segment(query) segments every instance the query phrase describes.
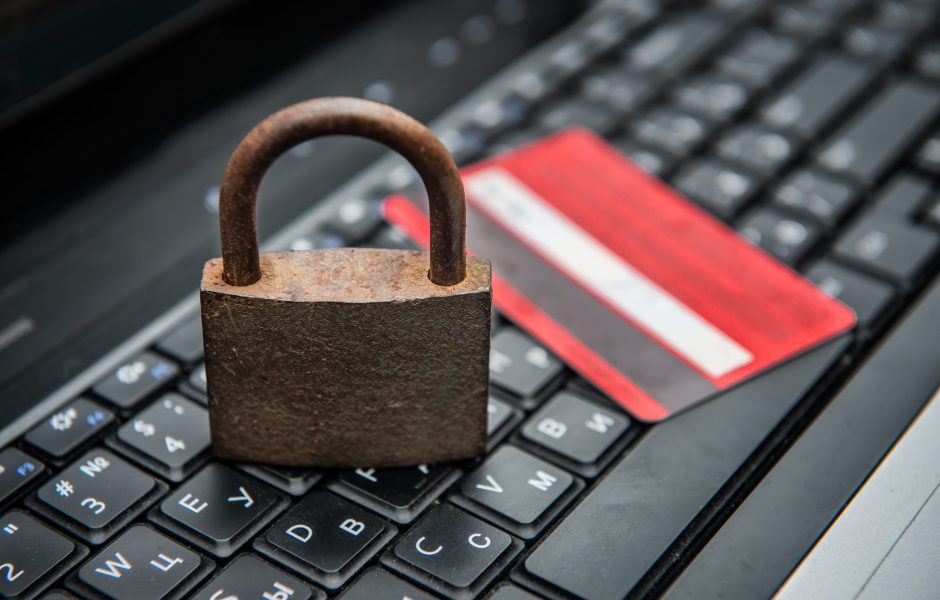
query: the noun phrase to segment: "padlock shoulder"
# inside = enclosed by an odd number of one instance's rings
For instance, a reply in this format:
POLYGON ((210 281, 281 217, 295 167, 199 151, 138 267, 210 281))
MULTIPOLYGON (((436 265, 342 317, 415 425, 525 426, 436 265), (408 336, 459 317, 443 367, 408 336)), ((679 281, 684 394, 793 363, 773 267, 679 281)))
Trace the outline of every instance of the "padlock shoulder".
POLYGON ((428 280, 429 253, 416 251, 367 248, 343 248, 262 253, 260 257, 262 279, 248 286, 231 286, 222 280, 222 258, 209 259, 204 266, 201 287, 201 292, 288 302, 320 302, 363 303, 385 302, 486 293, 491 289, 491 267, 488 260, 476 257, 467 256, 467 275, 464 281, 452 286, 439 286, 428 280))

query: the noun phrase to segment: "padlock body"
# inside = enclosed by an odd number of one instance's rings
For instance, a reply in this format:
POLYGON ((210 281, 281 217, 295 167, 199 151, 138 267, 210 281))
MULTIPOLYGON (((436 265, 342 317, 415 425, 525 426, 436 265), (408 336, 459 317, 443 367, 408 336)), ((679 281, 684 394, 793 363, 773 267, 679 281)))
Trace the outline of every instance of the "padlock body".
POLYGON ((486 442, 488 367, 492 301, 490 264, 485 260, 468 256, 466 280, 454 286, 439 287, 428 280, 428 254, 420 252, 376 249, 337 249, 261 254, 262 279, 250 286, 231 286, 223 282, 221 259, 207 261, 203 272, 201 300, 209 409, 213 452, 222 458, 275 464, 334 467, 392 466, 428 463, 471 457, 483 452, 486 442))

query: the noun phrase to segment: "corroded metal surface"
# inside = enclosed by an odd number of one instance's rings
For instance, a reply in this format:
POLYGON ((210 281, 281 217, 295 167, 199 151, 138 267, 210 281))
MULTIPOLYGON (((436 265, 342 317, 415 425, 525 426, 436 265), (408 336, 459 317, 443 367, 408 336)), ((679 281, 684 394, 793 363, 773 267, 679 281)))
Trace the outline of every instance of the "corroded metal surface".
POLYGON ((492 294, 489 261, 465 256, 465 211, 463 189, 456 167, 442 144, 422 125, 393 109, 364 100, 333 98, 297 104, 264 120, 242 141, 226 168, 220 198, 223 257, 205 264, 201 292, 202 318, 213 452, 224 458, 290 465, 323 466, 395 466, 467 458, 483 453, 486 441, 486 414, 492 294), (258 254, 255 210, 257 191, 263 174, 280 153, 309 138, 332 134, 361 135, 387 144, 407 158, 420 173, 431 199, 431 253, 363 248, 258 254))
POLYGON ((219 205, 223 259, 225 263, 225 281, 233 285, 246 285, 257 281, 261 276, 258 260, 256 205, 257 192, 264 173, 279 156, 297 144, 318 137, 333 135, 347 135, 363 137, 382 143, 401 154, 418 172, 428 193, 431 228, 430 250, 431 256, 430 279, 440 285, 453 285, 463 279, 465 270, 465 239, 466 219, 463 187, 457 166, 443 144, 425 126, 402 112, 382 104, 361 99, 340 97, 314 99, 290 106, 266 118, 245 137, 233 154, 226 168, 220 189, 219 205))

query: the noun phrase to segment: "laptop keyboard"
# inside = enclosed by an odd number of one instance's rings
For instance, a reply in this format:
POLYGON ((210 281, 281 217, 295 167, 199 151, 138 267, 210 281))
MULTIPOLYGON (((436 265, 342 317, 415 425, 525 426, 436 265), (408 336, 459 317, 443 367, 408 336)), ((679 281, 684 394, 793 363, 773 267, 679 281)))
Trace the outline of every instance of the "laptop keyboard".
MULTIPOLYGON (((590 526, 593 510, 639 472, 630 458, 670 452, 668 426, 635 423, 544 348, 500 316, 496 318, 491 356, 488 454, 473 462, 392 469, 319 470, 225 463, 211 457, 199 323, 193 313, 150 347, 114 366, 112 373, 38 423, 15 444, 0 450, 0 596, 33 597, 53 588, 88 597, 306 598, 465 597, 521 598, 573 594, 618 597, 629 594, 636 582, 578 582, 563 574, 587 559, 616 570, 624 557, 603 553, 605 535, 626 536, 612 524, 590 557, 564 553, 566 537, 590 526)), ((439 132, 461 165, 492 155, 566 127, 583 126, 604 136, 628 157, 856 310, 860 321, 856 342, 834 348, 805 374, 807 387, 842 355, 862 356, 888 323, 936 273, 940 243, 940 46, 930 38, 940 11, 928 2, 769 1, 717 0, 706 9, 627 0, 578 23, 572 40, 546 54, 504 94, 487 99, 468 111, 462 126, 439 132)), ((291 244, 296 249, 345 245, 409 247, 401 234, 382 223, 376 206, 385 194, 414 183, 414 174, 401 165, 389 173, 389 188, 343 203, 331 217, 291 244)), ((661 496, 687 494, 704 506, 751 453, 746 444, 727 460, 729 471, 694 489, 667 488, 679 478, 662 476, 661 496)), ((690 520, 664 503, 656 532, 668 545, 685 531, 690 520)), ((775 428, 785 412, 749 432, 761 441, 775 428)), ((662 553, 651 545, 649 565, 662 553)))

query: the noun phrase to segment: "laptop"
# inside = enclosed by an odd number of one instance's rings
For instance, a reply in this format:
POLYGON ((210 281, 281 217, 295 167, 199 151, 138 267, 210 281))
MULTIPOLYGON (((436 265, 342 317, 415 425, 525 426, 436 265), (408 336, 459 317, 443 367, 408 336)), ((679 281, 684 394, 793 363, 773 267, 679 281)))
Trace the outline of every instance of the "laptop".
MULTIPOLYGON (((0 256, 0 596, 23 598, 412 598, 674 598, 932 597, 940 586, 936 567, 938 456, 937 416, 940 231, 940 8, 935 2, 821 0, 670 2, 664 0, 396 2, 357 0, 337 6, 201 0, 148 4, 25 0, 0 8, 0 152, 5 176, 0 256), (478 460, 392 469, 317 470, 224 462, 211 456, 196 288, 203 260, 218 255, 218 181, 233 147, 258 119, 292 102, 323 95, 357 95, 392 104, 430 124, 462 167, 574 126, 592 130, 642 168, 852 309, 859 320, 855 329, 658 424, 638 421, 510 319, 497 314, 491 346, 502 358, 491 365, 487 454, 478 460), (557 434, 588 424, 599 423, 590 436, 557 434)), ((347 246, 410 247, 409 239, 382 219, 379 202, 417 183, 407 163, 361 140, 333 139, 298 145, 272 167, 261 190, 261 240, 267 250, 347 246)))

